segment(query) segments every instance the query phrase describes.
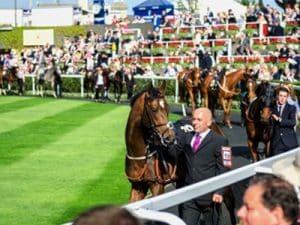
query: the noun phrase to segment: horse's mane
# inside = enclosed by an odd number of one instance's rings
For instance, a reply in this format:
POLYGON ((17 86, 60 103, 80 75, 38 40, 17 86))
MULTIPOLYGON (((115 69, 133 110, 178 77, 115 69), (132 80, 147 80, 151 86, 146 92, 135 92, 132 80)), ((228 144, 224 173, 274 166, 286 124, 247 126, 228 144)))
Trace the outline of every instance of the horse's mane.
POLYGON ((150 96, 150 98, 155 98, 162 97, 161 93, 160 93, 159 89, 153 87, 149 88, 147 90, 143 90, 132 97, 132 98, 130 102, 131 108, 137 100, 139 98, 146 92, 148 92, 148 93, 150 96))
POLYGON ((139 97, 140 99, 140 95, 141 96, 148 90, 144 90, 140 91, 140 92, 136 94, 131 98, 130 104, 131 108, 139 97))

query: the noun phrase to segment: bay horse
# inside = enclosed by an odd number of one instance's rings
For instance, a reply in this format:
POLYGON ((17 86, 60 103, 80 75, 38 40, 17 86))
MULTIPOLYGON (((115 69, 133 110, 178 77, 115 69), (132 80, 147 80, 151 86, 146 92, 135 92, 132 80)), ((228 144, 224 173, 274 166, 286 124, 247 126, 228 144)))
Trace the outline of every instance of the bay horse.
POLYGON ((128 179, 131 183, 130 201, 132 202, 144 199, 149 188, 153 196, 158 195, 164 192, 164 186, 169 183, 174 179, 176 170, 175 160, 169 159, 167 155, 165 155, 167 151, 160 151, 153 146, 167 146, 175 141, 175 132, 170 128, 168 118, 169 106, 164 97, 166 86, 166 82, 164 81, 159 88, 154 88, 150 82, 148 89, 134 96, 131 102, 131 110, 128 117, 125 136, 126 142, 126 152, 125 169, 128 179))
POLYGON ((17 82, 18 88, 18 95, 23 95, 24 93, 24 82, 23 78, 19 78, 18 75, 18 67, 5 68, 4 66, 0 66, 0 95, 6 95, 7 93, 5 86, 6 84, 8 92, 11 92, 11 88, 13 85, 13 83, 17 82))
POLYGON ((53 97, 61 97, 62 93, 62 88, 61 73, 58 67, 54 61, 50 61, 48 66, 47 68, 39 67, 36 68, 37 86, 37 95, 40 95, 42 98, 44 95, 44 93, 47 82, 48 83, 52 89, 52 93, 53 97))
POLYGON ((93 71, 89 70, 85 69, 87 68, 82 68, 81 73, 84 76, 83 81, 84 91, 86 94, 86 98, 93 98, 95 92, 95 88, 97 80, 96 70, 93 71))
POLYGON ((276 98, 275 91, 271 84, 267 82, 262 82, 257 86, 256 91, 257 98, 254 97, 250 103, 246 112, 246 121, 247 141, 248 147, 251 153, 252 159, 254 162, 265 158, 270 155, 270 142, 272 137, 273 131, 272 109, 276 103, 276 98), (258 146, 260 142, 264 143, 264 150, 262 153, 258 151, 258 146))
POLYGON ((209 95, 208 106, 214 115, 215 108, 215 104, 218 100, 223 110, 224 114, 223 118, 223 122, 228 128, 232 128, 230 117, 231 110, 233 98, 238 95, 239 95, 240 91, 236 87, 239 81, 246 78, 248 75, 248 69, 244 68, 240 68, 242 69, 235 70, 228 73, 223 76, 218 83, 218 87, 216 91, 212 90, 209 87, 208 97, 209 95))
POLYGON ((123 86, 124 80, 123 75, 123 71, 122 69, 120 70, 116 70, 112 75, 110 78, 113 84, 113 88, 114 98, 117 103, 119 103, 123 92, 123 86))
POLYGON ((200 91, 201 76, 201 72, 200 68, 194 67, 196 68, 181 70, 183 71, 178 72, 177 76, 179 88, 180 102, 184 103, 184 102, 188 104, 190 99, 190 101, 192 109, 192 111, 194 111, 197 105, 197 101, 198 95, 200 91))

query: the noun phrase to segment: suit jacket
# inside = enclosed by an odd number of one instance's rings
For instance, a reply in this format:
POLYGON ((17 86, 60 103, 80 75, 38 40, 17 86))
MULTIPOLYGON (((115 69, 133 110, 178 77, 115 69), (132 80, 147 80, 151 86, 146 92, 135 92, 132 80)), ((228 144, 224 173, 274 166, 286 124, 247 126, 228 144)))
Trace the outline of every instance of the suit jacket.
MULTIPOLYGON (((228 142, 226 138, 219 135, 211 130, 207 135, 201 142, 199 149, 195 154, 191 146, 191 142, 195 132, 190 129, 185 132, 180 131, 175 132, 177 139, 177 144, 171 147, 169 151, 174 157, 184 157, 184 162, 185 174, 183 182, 184 186, 208 179, 223 173, 229 170, 228 168, 223 165, 222 152, 222 146, 228 146, 228 142)), ((200 197, 196 199, 200 204, 209 205, 212 200, 212 196, 213 192, 200 197)), ((223 189, 215 191, 218 193, 223 194, 223 189)))
POLYGON ((296 124, 296 107, 287 103, 286 104, 282 111, 281 116, 280 116, 276 105, 273 110, 273 114, 275 114, 281 117, 281 122, 277 121, 274 122, 274 127, 272 140, 272 144, 271 144, 273 155, 275 155, 292 149, 298 147, 298 142, 295 130, 294 131, 294 127, 296 124))

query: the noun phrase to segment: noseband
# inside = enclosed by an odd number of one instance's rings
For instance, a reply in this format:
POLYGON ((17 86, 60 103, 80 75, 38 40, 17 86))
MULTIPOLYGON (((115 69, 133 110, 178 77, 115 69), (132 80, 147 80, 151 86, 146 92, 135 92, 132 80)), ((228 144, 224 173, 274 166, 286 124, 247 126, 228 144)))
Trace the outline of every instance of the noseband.
MULTIPOLYGON (((149 128, 150 132, 147 132, 151 135, 146 138, 148 143, 149 144, 150 144, 154 141, 154 137, 157 137, 162 145, 166 147, 169 143, 169 142, 164 136, 165 133, 170 129, 169 122, 163 123, 156 123, 153 117, 153 114, 159 110, 159 108, 163 108, 162 107, 160 104, 160 102, 157 110, 150 109, 152 108, 147 104, 150 99, 151 101, 151 97, 149 97, 145 99, 143 115, 142 116, 142 125, 148 130, 149 128), (164 131, 161 133, 158 129, 159 127, 163 127, 164 126, 166 127, 164 131)), ((159 96, 158 99, 158 101, 162 101, 163 100, 163 96, 159 96)))

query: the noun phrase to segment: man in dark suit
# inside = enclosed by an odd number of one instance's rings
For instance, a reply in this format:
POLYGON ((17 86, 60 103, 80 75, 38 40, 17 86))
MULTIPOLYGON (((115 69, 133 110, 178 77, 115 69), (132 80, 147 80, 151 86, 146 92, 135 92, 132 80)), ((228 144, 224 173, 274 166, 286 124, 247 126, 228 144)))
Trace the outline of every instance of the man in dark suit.
MULTIPOLYGON (((192 127, 181 126, 183 131, 177 132, 177 143, 170 147, 169 152, 176 157, 180 156, 184 163, 185 173, 181 182, 181 186, 185 186, 214 177, 227 171, 231 166, 231 151, 228 147, 228 142, 226 138, 218 134, 209 128, 212 123, 212 112, 207 108, 199 108, 194 111, 192 118, 192 127)), ((188 201, 179 206, 179 211, 180 217, 185 221, 187 225, 196 225, 198 224, 213 225, 214 219, 218 218, 213 214, 214 204, 218 204, 223 202, 223 188, 214 192, 188 201)))
POLYGON ((273 110, 272 117, 274 121, 274 130, 273 136, 271 142, 271 154, 276 155, 298 147, 298 143, 296 133, 294 129, 296 122, 296 106, 290 105, 287 101, 289 95, 289 91, 284 87, 280 87, 277 92, 277 101, 273 110))

